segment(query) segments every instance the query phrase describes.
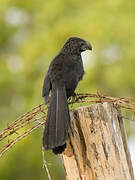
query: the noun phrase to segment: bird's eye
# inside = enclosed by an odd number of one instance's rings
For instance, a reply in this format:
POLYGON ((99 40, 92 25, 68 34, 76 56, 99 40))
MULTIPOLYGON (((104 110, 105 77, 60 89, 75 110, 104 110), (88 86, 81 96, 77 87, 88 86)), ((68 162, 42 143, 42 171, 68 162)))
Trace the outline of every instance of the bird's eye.
POLYGON ((81 42, 81 46, 85 45, 83 44, 85 43, 81 42))

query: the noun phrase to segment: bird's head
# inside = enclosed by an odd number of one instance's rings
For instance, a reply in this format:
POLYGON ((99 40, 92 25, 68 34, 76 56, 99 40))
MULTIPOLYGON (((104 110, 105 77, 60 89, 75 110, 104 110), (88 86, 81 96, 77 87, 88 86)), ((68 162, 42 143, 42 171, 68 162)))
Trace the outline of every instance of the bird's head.
POLYGON ((72 37, 70 38, 66 41, 66 42, 63 47, 63 49, 66 53, 67 50, 68 53, 75 54, 82 54, 80 53, 86 50, 92 50, 92 47, 90 43, 89 42, 77 37, 72 37))

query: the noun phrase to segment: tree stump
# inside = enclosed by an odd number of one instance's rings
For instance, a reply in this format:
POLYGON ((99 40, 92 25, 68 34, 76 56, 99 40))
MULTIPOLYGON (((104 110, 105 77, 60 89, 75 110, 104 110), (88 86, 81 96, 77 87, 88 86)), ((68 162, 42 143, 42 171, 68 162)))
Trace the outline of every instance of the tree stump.
POLYGON ((66 174, 66 180, 134 180, 134 176, 127 144, 124 123, 121 115, 121 111, 112 103, 105 103, 101 104, 96 104, 84 107, 79 108, 74 110, 70 112, 71 120, 71 127, 69 131, 69 138, 67 142, 67 147, 62 155, 63 163, 65 168, 66 174))

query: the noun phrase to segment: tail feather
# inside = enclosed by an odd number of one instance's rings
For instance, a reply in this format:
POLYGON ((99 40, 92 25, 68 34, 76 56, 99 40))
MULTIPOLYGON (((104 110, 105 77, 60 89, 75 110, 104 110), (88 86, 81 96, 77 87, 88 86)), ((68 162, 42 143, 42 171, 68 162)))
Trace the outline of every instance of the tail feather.
POLYGON ((57 152, 57 149, 61 149, 60 152, 59 150, 60 154, 62 149, 62 151, 64 150, 66 146, 65 143, 68 135, 68 131, 70 118, 68 106, 67 101, 67 99, 65 87, 60 87, 52 89, 52 93, 51 98, 49 109, 48 108, 47 120, 43 137, 43 145, 45 149, 54 149, 54 154, 56 149, 57 152), (59 147, 62 146, 61 148, 59 147))
POLYGON ((53 148, 53 153, 55 154, 60 154, 61 153, 65 150, 66 146, 66 142, 64 145, 56 147, 57 148, 53 148))

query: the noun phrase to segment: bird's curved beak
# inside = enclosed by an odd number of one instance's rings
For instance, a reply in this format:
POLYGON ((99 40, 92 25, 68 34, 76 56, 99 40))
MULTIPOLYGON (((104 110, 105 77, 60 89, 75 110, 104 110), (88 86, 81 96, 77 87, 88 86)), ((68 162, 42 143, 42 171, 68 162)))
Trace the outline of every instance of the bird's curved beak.
POLYGON ((86 47, 87 49, 85 50, 92 50, 92 48, 91 44, 87 41, 86 42, 86 47))

